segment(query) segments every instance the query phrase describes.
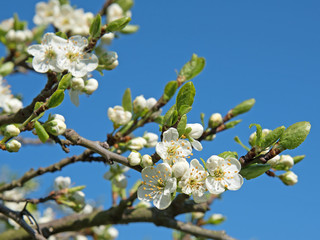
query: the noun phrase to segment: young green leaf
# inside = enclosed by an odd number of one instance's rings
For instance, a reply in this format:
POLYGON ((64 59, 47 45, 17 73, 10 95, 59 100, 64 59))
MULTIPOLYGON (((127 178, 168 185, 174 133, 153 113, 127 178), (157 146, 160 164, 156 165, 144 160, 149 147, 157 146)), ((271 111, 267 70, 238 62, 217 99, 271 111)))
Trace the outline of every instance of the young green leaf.
POLYGON ((164 125, 169 126, 171 126, 171 120, 169 119, 172 119, 173 112, 176 110, 176 105, 174 104, 166 113, 164 116, 164 117, 163 121, 164 125))
POLYGON ((97 14, 92 23, 90 27, 90 30, 89 31, 92 38, 96 38, 100 37, 101 31, 101 18, 100 14, 97 14))
POLYGON ((237 160, 238 156, 237 152, 226 151, 224 152, 219 154, 218 156, 219 156, 225 159, 232 158, 236 158, 237 160))
POLYGON ((177 81, 170 81, 170 83, 169 81, 165 87, 163 97, 164 101, 167 102, 172 98, 176 91, 178 87, 178 85, 177 81))
POLYGON ((226 123, 225 125, 225 129, 229 129, 234 127, 239 124, 242 120, 234 120, 236 121, 231 121, 226 123))
POLYGON ((287 149, 293 149, 299 146, 306 138, 309 133, 311 128, 311 124, 308 122, 304 121, 302 122, 298 122, 288 127, 284 132, 280 138, 280 139, 279 143, 282 148, 287 149))
POLYGON ((133 112, 132 111, 133 107, 132 102, 131 92, 130 88, 127 88, 124 93, 122 99, 122 105, 125 111, 133 112))
POLYGON ((49 138, 49 135, 48 134, 42 125, 37 121, 35 121, 35 126, 34 124, 36 131, 37 135, 41 141, 41 142, 45 143, 49 138))
POLYGON ((286 127, 282 126, 275 129, 271 132, 269 133, 262 139, 261 144, 261 148, 264 149, 271 146, 273 144, 278 140, 285 130, 285 128, 286 127))
POLYGON ((254 105, 255 103, 255 99, 251 98, 253 99, 250 99, 246 100, 239 104, 231 110, 232 116, 234 117, 240 114, 242 114, 249 111, 254 105))
POLYGON ((185 132, 187 121, 187 116, 184 114, 181 118, 178 124, 177 129, 180 137, 181 136, 185 133, 185 132))
POLYGON ((193 54, 191 58, 182 68, 179 73, 179 76, 183 77, 186 80, 184 81, 190 80, 199 74, 203 69, 205 65, 205 58, 201 57, 199 57, 195 54, 193 54))
POLYGON ((131 18, 129 17, 125 17, 118 19, 109 23, 106 28, 106 32, 114 32, 122 30, 131 20, 131 18))
POLYGON ((271 168, 271 165, 267 164, 254 164, 252 165, 251 165, 242 169, 241 168, 240 174, 245 178, 248 180, 255 178, 261 175, 267 171, 271 168))
POLYGON ((251 126, 256 126, 257 129, 256 132, 255 146, 259 146, 260 148, 261 144, 262 132, 262 127, 258 124, 253 124, 255 123, 251 124, 250 124, 249 128, 253 127, 251 126))
POLYGON ((58 87, 58 89, 63 89, 61 90, 67 89, 70 85, 72 77, 72 74, 70 73, 66 74, 65 74, 60 81, 58 87))
POLYGON ((301 161, 305 158, 305 155, 300 155, 293 157, 294 163, 295 164, 299 163, 301 161))
POLYGON ((54 108, 58 106, 63 102, 64 98, 64 90, 56 90, 53 94, 48 101, 47 106, 48 110, 50 108, 54 108))
POLYGON ((189 82, 182 86, 182 87, 179 91, 176 100, 177 109, 180 115, 184 115, 180 112, 186 110, 186 108, 185 106, 187 106, 191 107, 193 103, 195 94, 195 88, 192 82, 189 82), (185 105, 184 107, 181 106, 185 105))

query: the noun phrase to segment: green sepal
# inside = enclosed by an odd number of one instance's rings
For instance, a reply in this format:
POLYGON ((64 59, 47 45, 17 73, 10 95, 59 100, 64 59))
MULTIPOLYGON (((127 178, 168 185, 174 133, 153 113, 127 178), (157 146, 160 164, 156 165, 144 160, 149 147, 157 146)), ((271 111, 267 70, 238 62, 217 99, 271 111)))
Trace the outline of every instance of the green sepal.
POLYGON ((250 99, 246 100, 239 104, 231 110, 232 112, 233 117, 238 116, 236 115, 242 114, 247 112, 253 107, 255 103, 255 99, 251 98, 253 99, 250 99))
POLYGON ((298 122, 288 127, 284 132, 280 138, 279 144, 281 148, 286 149, 294 149, 300 145, 306 138, 309 133, 311 128, 311 124, 308 122, 304 121, 302 122, 298 122))
POLYGON ((131 18, 129 17, 124 17, 119 19, 118 19, 109 23, 106 28, 106 32, 114 32, 122 30, 123 28, 127 26, 127 25, 131 20, 131 18))
POLYGON ((43 143, 44 143, 49 139, 49 135, 46 131, 44 127, 37 121, 35 121, 35 126, 34 124, 36 131, 37 135, 41 141, 43 143))
POLYGON ((86 186, 84 185, 80 185, 82 186, 71 187, 73 188, 68 188, 68 193, 70 193, 71 194, 76 192, 79 191, 83 190, 86 186))
POLYGON ((237 135, 235 138, 234 136, 234 141, 243 147, 246 151, 250 151, 250 148, 243 144, 239 137, 237 135))
POLYGON ((238 156, 237 152, 227 151, 221 153, 217 156, 219 156, 225 159, 231 158, 235 158, 238 159, 238 156))
POLYGON ((188 110, 192 110, 186 107, 191 107, 193 103, 195 94, 195 88, 192 82, 189 82, 182 86, 182 87, 179 91, 176 100, 177 109, 179 114, 182 115, 186 113, 185 111, 188 110))
POLYGON ((100 14, 99 15, 98 13, 92 22, 90 26, 90 30, 89 31, 92 38, 99 38, 101 34, 101 18, 100 14))
POLYGON ((269 147, 275 143, 281 136, 285 130, 285 128, 286 127, 282 126, 273 130, 273 131, 269 133, 262 139, 261 144, 261 148, 263 149, 267 149, 265 148, 269 147))
POLYGON ((13 71, 14 67, 14 63, 12 62, 7 62, 3 64, 0 67, 0 75, 3 76, 3 77, 8 75, 13 71))
POLYGON ((63 102, 65 94, 64 95, 64 90, 56 90, 53 94, 48 101, 47 106, 47 108, 54 108, 58 106, 63 102))
POLYGON ((28 57, 28 59, 24 62, 29 63, 31 64, 33 60, 33 57, 28 57))
POLYGON ((269 164, 255 164, 248 166, 242 169, 241 168, 240 174, 245 178, 248 180, 255 178, 263 174, 271 168, 271 165, 269 164))
POLYGON ((225 129, 229 129, 234 127, 239 124, 242 120, 234 120, 236 121, 232 121, 225 123, 225 129))
POLYGON ((205 127, 204 119, 205 115, 204 113, 200 113, 200 118, 202 126, 205 127))
POLYGON ((130 88, 127 88, 124 93, 122 99, 122 105, 125 111, 133 112, 132 111, 133 107, 132 102, 131 92, 130 88))
POLYGON ((257 130, 256 129, 256 133, 255 146, 259 146, 259 147, 261 146, 262 134, 262 129, 261 125, 252 123, 252 124, 249 125, 250 130, 252 126, 255 126, 257 130))
POLYGON ((25 21, 20 21, 18 16, 15 12, 14 17, 14 21, 13 28, 15 31, 20 30, 24 30, 27 24, 27 22, 25 21))
POLYGON ((198 75, 203 69, 205 65, 205 58, 201 57, 199 57, 195 54, 193 54, 191 58, 182 68, 179 73, 179 76, 183 77, 186 80, 184 81, 190 80, 198 75))
POLYGON ((176 91, 178 87, 178 85, 177 81, 171 81, 167 83, 164 90, 163 99, 166 103, 167 102, 172 98, 176 91))
POLYGON ((187 121, 187 116, 184 114, 181 118, 178 124, 177 129, 180 137, 181 136, 185 133, 185 132, 187 121))
POLYGON ((301 161, 305 158, 305 155, 300 155, 293 157, 294 163, 295 164, 299 163, 301 161))
POLYGON ((63 89, 63 90, 68 88, 69 87, 71 83, 72 75, 71 73, 67 73, 69 74, 65 74, 60 81, 58 87, 58 89, 63 89))

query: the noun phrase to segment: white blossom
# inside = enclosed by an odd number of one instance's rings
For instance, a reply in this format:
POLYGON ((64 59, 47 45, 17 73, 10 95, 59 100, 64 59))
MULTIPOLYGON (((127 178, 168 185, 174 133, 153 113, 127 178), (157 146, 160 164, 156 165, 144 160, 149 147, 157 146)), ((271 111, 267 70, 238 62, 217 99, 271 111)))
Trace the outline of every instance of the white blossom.
POLYGON ((141 154, 138 152, 133 151, 129 154, 128 159, 128 161, 131 166, 136 166, 140 164, 141 160, 141 154))
POLYGON ((158 142, 158 135, 150 132, 146 132, 145 134, 144 132, 143 138, 147 141, 147 145, 146 143, 145 147, 150 148, 152 148, 156 146, 158 142))
POLYGON ((129 149, 133 150, 137 150, 138 151, 142 149, 147 143, 147 142, 144 138, 140 137, 135 137, 137 138, 134 138, 128 142, 128 145, 129 149))
POLYGON ((142 96, 144 95, 139 95, 141 96, 137 96, 133 102, 133 109, 135 113, 139 113, 143 111, 146 107, 146 99, 142 96))
POLYGON ((0 29, 6 32, 7 32, 11 29, 13 28, 14 24, 14 19, 12 18, 7 19, 3 20, 0 24, 0 29))
MULTIPOLYGON (((6 191, 3 193, 4 197, 9 198, 14 200, 18 200, 23 199, 25 195, 25 191, 22 189, 14 188, 14 189, 6 191)), ((4 202, 4 205, 12 210, 17 211, 21 211, 25 205, 25 202, 21 202, 17 203, 13 202, 4 202)))
POLYGON ((176 178, 173 178, 171 168, 168 164, 164 163, 159 163, 156 168, 152 166, 144 168, 141 173, 143 180, 144 180, 138 189, 138 199, 146 201, 153 201, 153 203, 157 208, 161 210, 167 208, 171 203, 171 194, 175 191, 177 186, 176 182, 176 178))
POLYGON ((65 119, 63 115, 58 114, 54 114, 52 115, 47 119, 50 121, 56 119, 57 121, 57 119, 62 121, 65 122, 65 119))
POLYGON ((158 101, 154 98, 150 98, 146 100, 146 106, 149 110, 153 108, 153 107, 157 102, 158 101))
POLYGON ((207 189, 206 188, 205 181, 208 174, 205 170, 203 166, 201 165, 197 159, 193 159, 190 163, 190 167, 182 177, 178 185, 182 188, 182 192, 189 195, 192 194, 193 196, 194 201, 198 203, 207 201, 207 199, 205 193, 207 189))
POLYGON ((243 178, 239 173, 241 169, 240 162, 236 159, 231 157, 227 159, 214 155, 207 160, 206 166, 210 174, 206 180, 206 186, 210 193, 215 194, 219 194, 223 192, 227 189, 232 190, 238 190, 242 186, 243 182, 243 178))
POLYGON ((109 23, 116 20, 121 18, 124 17, 124 13, 122 8, 121 8, 119 4, 115 3, 111 4, 107 9, 107 22, 109 23))
POLYGON ((212 214, 207 221, 209 223, 216 225, 221 223, 226 220, 225 219, 225 218, 222 214, 218 213, 214 213, 216 214, 212 214))
POLYGON ((116 106, 113 108, 109 108, 108 111, 108 116, 109 118, 114 124, 119 125, 124 125, 128 123, 131 119, 132 115, 131 112, 127 111, 124 111, 123 107, 121 106, 116 106))
POLYGON ((176 162, 187 157, 191 154, 192 150, 189 141, 179 139, 179 135, 178 131, 174 128, 169 128, 169 130, 165 131, 163 134, 163 138, 162 142, 157 143, 156 147, 156 151, 163 161, 171 166, 176 162))
POLYGON ((174 177, 179 178, 183 176, 189 168, 189 163, 185 160, 181 159, 180 161, 175 163, 172 167, 172 170, 174 177))
POLYGON ((70 187, 71 183, 71 178, 69 177, 64 177, 60 176, 56 178, 55 177, 54 184, 54 189, 56 190, 60 190, 65 189, 70 187))
POLYGON ((115 36, 114 33, 108 33, 104 34, 101 38, 102 43, 109 45, 110 45, 115 36))
POLYGON ((294 159, 289 155, 281 155, 280 159, 279 164, 281 164, 288 168, 292 168, 294 164, 294 159))
POLYGON ((188 135, 190 139, 191 144, 195 150, 196 149, 197 151, 201 151, 203 148, 200 142, 195 139, 199 139, 202 135, 204 130, 202 125, 198 123, 194 123, 196 124, 188 124, 187 123, 186 128, 190 128, 189 127, 192 129, 190 133, 188 135))
POLYGON ((54 19, 60 14, 60 4, 58 0, 50 0, 48 3, 44 2, 38 2, 36 5, 36 14, 33 19, 33 20, 36 25, 47 25, 53 23, 54 19))
POLYGON ((60 54, 58 53, 59 49, 67 43, 67 40, 57 36, 53 33, 49 33, 45 34, 41 43, 41 44, 32 45, 28 47, 27 51, 30 55, 34 56, 32 63, 33 68, 38 72, 43 73, 48 72, 46 71, 51 70, 57 72, 62 72, 64 68, 63 66, 59 67, 57 64, 57 58, 60 54))
POLYGON ((10 86, 6 84, 6 83, 2 76, 0 74, 0 108, 2 108, 4 112, 9 113, 15 113, 19 111, 22 107, 22 102, 19 100, 13 97, 10 90, 10 86))
POLYGON ((119 234, 118 230, 114 227, 112 226, 110 226, 107 230, 107 234, 110 239, 113 240, 117 238, 119 234))
POLYGON ((84 51, 88 44, 88 40, 84 37, 77 35, 71 37, 66 41, 61 49, 61 51, 58 55, 57 64, 60 69, 64 69, 69 71, 75 77, 82 77, 86 76, 88 72, 95 70, 98 66, 98 60, 97 56, 91 53, 84 51))
POLYGON ((282 181, 284 184, 289 185, 295 185, 298 181, 298 177, 295 173, 291 171, 288 171, 284 173, 279 176, 279 177, 282 181))
POLYGON ((73 77, 71 80, 71 88, 75 90, 81 91, 84 88, 85 84, 83 78, 77 77, 73 77))

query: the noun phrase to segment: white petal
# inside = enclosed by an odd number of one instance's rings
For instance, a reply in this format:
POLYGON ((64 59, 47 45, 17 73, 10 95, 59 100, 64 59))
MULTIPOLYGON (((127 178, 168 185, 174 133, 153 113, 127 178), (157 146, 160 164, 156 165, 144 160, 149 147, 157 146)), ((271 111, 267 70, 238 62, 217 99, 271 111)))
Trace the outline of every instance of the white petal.
POLYGON ((190 163, 190 167, 191 169, 194 168, 200 171, 204 171, 204 167, 201 165, 197 159, 193 159, 190 163))
POLYGON ((156 182, 158 181, 151 177, 156 175, 156 171, 155 167, 151 166, 148 167, 144 168, 141 173, 141 175, 143 179, 145 182, 149 182, 151 180, 152 182, 156 182))
POLYGON ((147 190, 143 189, 146 187, 144 185, 140 185, 138 189, 138 194, 137 192, 138 198, 139 200, 150 201, 153 199, 149 197, 148 194, 151 194, 152 192, 151 190, 147 190))
POLYGON ((210 173, 211 174, 213 175, 214 174, 214 170, 218 167, 220 166, 221 161, 224 161, 224 159, 216 155, 213 155, 207 160, 206 165, 210 173))
POLYGON ((88 72, 86 68, 86 64, 84 62, 80 61, 81 62, 76 63, 78 62, 72 62, 68 70, 72 73, 73 76, 78 77, 84 77, 87 73, 88 72))
POLYGON ((164 132, 163 136, 163 140, 165 141, 169 141, 174 140, 172 141, 177 141, 178 137, 179 139, 179 135, 178 131, 174 128, 170 128, 170 129, 164 132))
POLYGON ((79 35, 75 35, 77 36, 71 36, 73 37, 69 38, 71 41, 74 47, 76 47, 80 49, 84 49, 88 44, 88 42, 86 38, 79 35))
POLYGON ((194 149, 198 151, 202 151, 203 148, 200 142, 196 140, 193 140, 191 143, 194 149))
POLYGON ((32 63, 32 65, 35 71, 42 73, 44 73, 48 71, 49 70, 49 66, 47 62, 46 64, 46 59, 41 59, 37 57, 34 57, 32 63))
POLYGON ((94 70, 98 67, 98 60, 97 56, 91 53, 88 53, 84 55, 84 58, 80 60, 81 62, 85 63, 87 71, 90 72, 94 70))
POLYGON ((168 178, 166 182, 166 185, 164 190, 164 194, 168 194, 172 193, 176 190, 177 186, 177 183, 176 178, 168 178))
POLYGON ((166 159, 167 155, 167 149, 165 143, 161 142, 160 142, 158 143, 157 143, 156 147, 156 151, 157 153, 163 160, 166 159))
POLYGON ((158 194, 155 198, 153 202, 153 203, 157 208, 161 210, 165 209, 170 206, 171 202, 171 196, 170 194, 164 195, 166 194, 158 194))
POLYGON ((181 154, 180 152, 180 156, 182 156, 187 157, 192 151, 190 142, 186 140, 179 140, 178 142, 180 146, 179 151, 180 149, 181 154))
POLYGON ((75 90, 71 90, 73 89, 69 90, 69 94, 71 102, 76 106, 78 107, 79 105, 79 91, 75 90))
POLYGON ((39 56, 37 57, 44 56, 45 50, 43 46, 39 44, 35 44, 37 45, 32 45, 28 47, 27 51, 30 55, 35 56, 39 56))
POLYGON ((225 191, 225 189, 220 182, 215 180, 214 177, 209 176, 205 181, 206 186, 209 192, 213 194, 219 194, 225 191))
POLYGON ((234 175, 232 179, 228 179, 226 180, 225 178, 225 180, 228 184, 228 189, 231 190, 236 190, 240 189, 243 183, 243 177, 241 175, 237 174, 235 175, 234 175))

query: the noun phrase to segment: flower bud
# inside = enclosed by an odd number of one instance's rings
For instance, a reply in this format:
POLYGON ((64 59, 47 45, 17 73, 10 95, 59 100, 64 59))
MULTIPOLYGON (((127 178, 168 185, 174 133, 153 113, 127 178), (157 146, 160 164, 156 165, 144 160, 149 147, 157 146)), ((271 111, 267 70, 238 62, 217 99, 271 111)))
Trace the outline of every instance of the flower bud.
POLYGON ((25 31, 19 30, 17 32, 16 30, 15 39, 17 42, 24 42, 26 40, 26 36, 24 32, 25 31))
POLYGON ((14 137, 19 135, 20 133, 19 127, 18 129, 15 125, 11 124, 9 125, 7 125, 4 130, 4 135, 8 137, 14 137))
POLYGON ((72 197, 75 203, 81 205, 85 205, 85 195, 82 191, 78 191, 74 193, 73 193, 72 197))
POLYGON ((110 237, 106 239, 109 239, 113 240, 116 239, 118 237, 119 233, 117 229, 111 226, 111 228, 110 226, 107 230, 107 236, 110 237))
POLYGON ((19 99, 15 98, 9 98, 4 101, 4 103, 3 108, 4 112, 11 113, 15 113, 19 111, 23 106, 22 102, 19 99))
POLYGON ((281 155, 279 163, 284 165, 284 166, 288 168, 292 168, 294 164, 294 159, 289 155, 281 155))
POLYGON ((108 52, 102 55, 101 60, 102 64, 103 64, 105 69, 110 70, 112 70, 117 67, 119 63, 118 61, 118 57, 117 53, 112 51, 108 51, 108 52))
POLYGON ((118 60, 115 60, 114 62, 106 67, 106 69, 111 70, 115 69, 119 64, 118 60))
POLYGON ((129 154, 128 159, 128 161, 131 166, 135 166, 140 165, 141 159, 141 154, 138 152, 133 151, 129 154))
POLYGON ((28 30, 30 29, 25 29, 27 30, 24 30, 24 35, 25 33, 26 40, 31 40, 33 38, 33 34, 32 31, 28 30))
POLYGON ((129 149, 133 150, 137 150, 138 151, 142 149, 147 143, 147 142, 144 138, 140 137, 136 137, 138 138, 135 138, 129 141, 128 145, 129 149))
POLYGON ((295 173, 291 171, 287 171, 287 172, 280 175, 279 177, 284 184, 289 185, 295 185, 298 181, 298 177, 295 173))
POLYGON ((139 95, 141 96, 137 96, 133 102, 133 109, 135 113, 141 113, 146 107, 146 99, 142 96, 144 95, 139 95))
POLYGON ((113 184, 114 183, 116 187, 121 188, 126 188, 127 186, 127 179, 125 175, 123 174, 118 174, 118 176, 117 174, 113 180, 113 184))
POLYGON ((6 35, 6 39, 9 41, 15 41, 16 39, 16 34, 15 30, 11 29, 11 31, 10 29, 6 35))
POLYGON ((223 123, 223 119, 221 114, 219 113, 215 113, 211 115, 209 121, 208 125, 210 128, 214 128, 218 126, 223 123))
POLYGON ((109 108, 108 111, 108 116, 109 118, 114 124, 119 125, 124 125, 128 123, 131 119, 132 115, 131 112, 127 111, 124 111, 123 107, 121 106, 116 106, 113 108, 109 108))
POLYGON ((90 79, 85 82, 85 86, 83 90, 86 94, 90 95, 95 91, 97 90, 98 86, 98 81, 96 79, 92 78, 90 79))
POLYGON ((9 152, 18 152, 21 147, 21 143, 14 139, 12 140, 7 143, 6 144, 6 150, 9 152))
POLYGON ((48 119, 48 121, 55 120, 60 120, 64 122, 65 122, 65 119, 63 115, 58 114, 55 114, 51 115, 48 119))
POLYGON ((207 219, 207 223, 213 224, 215 225, 220 224, 225 221, 225 217, 221 214, 212 214, 208 220, 207 219))
POLYGON ((153 162, 151 156, 147 154, 146 154, 142 156, 141 166, 144 168, 148 166, 152 166, 153 164, 153 162))
POLYGON ((71 80, 71 87, 73 90, 77 90, 82 91, 82 90, 84 87, 84 80, 82 78, 78 77, 73 77, 71 80))
POLYGON ((115 36, 114 33, 110 33, 112 32, 104 34, 101 38, 102 43, 105 44, 110 45, 115 36))
POLYGON ((158 135, 153 133, 148 132, 144 134, 143 137, 147 142, 148 143, 144 146, 148 148, 155 147, 158 142, 158 135))
POLYGON ((66 129, 66 124, 62 121, 58 119, 55 119, 45 123, 45 125, 44 125, 46 130, 53 135, 56 136, 60 135, 64 133, 66 129))
POLYGON ((151 107, 152 109, 153 107, 157 102, 158 101, 154 98, 150 98, 146 100, 146 106, 150 111, 151 107))
MULTIPOLYGON (((257 136, 255 131, 254 133, 251 134, 249 138, 249 143, 251 146, 255 146, 256 144, 256 140, 257 136)), ((263 138, 273 130, 265 129, 263 129, 262 132, 262 138, 263 138)))
POLYGON ((71 184, 71 178, 69 177, 64 177, 61 176, 57 177, 54 181, 54 188, 55 190, 59 190, 69 188, 69 187, 71 184))
POLYGON ((199 220, 197 219, 202 219, 203 218, 205 214, 202 212, 192 212, 192 219, 199 220))
POLYGON ((192 129, 190 133, 188 135, 193 138, 196 139, 200 138, 202 135, 204 130, 202 125, 198 123, 194 123, 196 124, 188 124, 187 123, 186 128, 190 128, 189 127, 192 129))
POLYGON ((276 156, 272 158, 269 160, 268 160, 267 164, 270 164, 273 169, 277 164, 278 164, 280 160, 280 157, 281 156, 277 155, 276 156))
POLYGON ((181 161, 179 161, 175 163, 172 167, 172 172, 173 170, 174 177, 178 178, 182 177, 189 168, 189 165, 187 161, 185 160, 181 161))

